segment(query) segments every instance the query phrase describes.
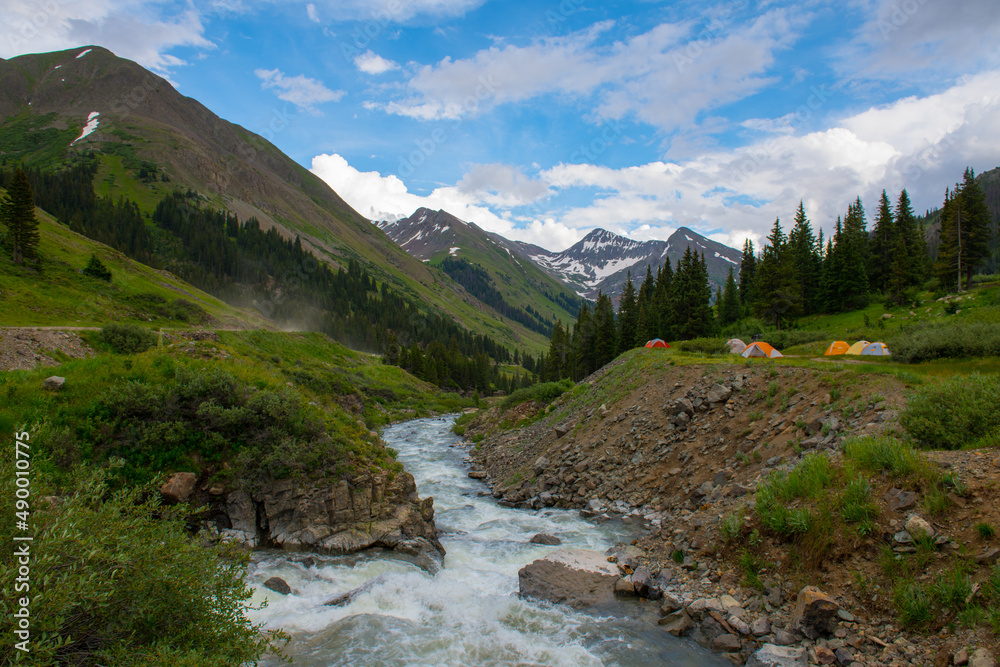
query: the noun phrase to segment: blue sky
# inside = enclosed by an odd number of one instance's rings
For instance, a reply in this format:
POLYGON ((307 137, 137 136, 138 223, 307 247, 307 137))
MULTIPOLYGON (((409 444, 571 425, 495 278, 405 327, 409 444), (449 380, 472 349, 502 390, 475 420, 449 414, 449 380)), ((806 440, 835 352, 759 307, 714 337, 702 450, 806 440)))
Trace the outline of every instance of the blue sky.
POLYGON ((0 29, 0 57, 97 43, 156 71, 220 116, 263 135, 325 180, 362 214, 377 219, 410 215, 418 206, 440 207, 498 233, 559 251, 598 226, 639 239, 665 238, 681 224, 739 248, 745 238, 761 241, 777 216, 789 223, 800 199, 815 226, 828 230, 857 195, 872 210, 882 187, 894 198, 906 186, 918 212, 941 203, 945 187, 959 179, 966 164, 980 172, 1000 165, 1000 4, 993 0, 908 0, 673 2, 438 0, 354 0, 308 3, 250 0, 189 3, 139 0, 10 0, 9 20, 0 29))

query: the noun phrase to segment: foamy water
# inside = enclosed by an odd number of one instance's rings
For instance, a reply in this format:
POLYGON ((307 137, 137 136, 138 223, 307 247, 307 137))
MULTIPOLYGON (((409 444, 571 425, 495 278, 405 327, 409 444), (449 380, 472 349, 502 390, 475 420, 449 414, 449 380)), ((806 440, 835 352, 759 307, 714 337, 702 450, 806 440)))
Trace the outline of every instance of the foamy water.
POLYGON ((729 665, 691 642, 676 639, 649 621, 656 618, 654 603, 627 605, 618 617, 600 616, 518 597, 517 570, 556 548, 527 543, 538 532, 556 534, 566 547, 604 550, 630 535, 631 528, 612 521, 599 525, 582 520, 576 511, 546 509, 538 512, 500 507, 491 496, 480 496, 486 485, 468 478, 456 437, 451 432, 452 416, 407 422, 385 429, 384 438, 415 478, 421 497, 433 496, 440 538, 447 551, 444 569, 433 575, 388 554, 337 557, 271 552, 257 554, 248 574, 256 602, 268 600, 268 608, 252 613, 252 620, 286 630, 293 638, 287 649, 294 665, 463 666, 553 665, 570 666, 729 665), (343 607, 322 606, 331 598, 374 581, 369 588, 343 607), (284 597, 261 586, 271 575, 283 578, 294 592, 284 597))

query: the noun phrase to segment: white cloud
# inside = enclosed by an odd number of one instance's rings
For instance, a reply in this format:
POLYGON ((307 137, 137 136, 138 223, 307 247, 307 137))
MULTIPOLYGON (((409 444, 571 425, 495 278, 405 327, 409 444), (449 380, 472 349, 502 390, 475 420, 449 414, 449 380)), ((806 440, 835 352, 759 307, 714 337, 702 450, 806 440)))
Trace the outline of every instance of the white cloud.
POLYGON ((165 53, 175 46, 189 46, 210 49, 215 46, 204 37, 204 29, 199 14, 189 7, 173 14, 165 14, 161 5, 137 0, 82 0, 78 2, 39 2, 32 0, 8 0, 4 5, 4 20, 0 24, 0 57, 9 58, 29 52, 35 53, 67 49, 88 44, 102 45, 118 55, 160 72, 185 63, 181 60, 165 53))
POLYGON ((570 35, 544 38, 526 46, 509 45, 493 46, 463 60, 446 59, 419 68, 407 83, 405 96, 383 103, 382 107, 389 113, 425 120, 454 119, 472 116, 491 106, 521 102, 550 94, 587 101, 599 117, 619 119, 630 115, 668 132, 692 124, 702 112, 754 94, 773 81, 766 74, 778 50, 791 46, 800 17, 786 9, 773 9, 745 25, 738 25, 732 17, 717 20, 710 31, 694 32, 694 23, 661 24, 653 29, 618 42, 604 43, 615 22, 604 21, 570 35))
POLYGON ((328 14, 339 20, 350 20, 371 21, 383 25, 394 23, 402 23, 418 16, 447 17, 460 16, 482 5, 486 0, 321 0, 317 4, 322 5, 328 14))
POLYGON ((317 24, 321 23, 315 4, 309 2, 306 6, 307 15, 310 21, 317 24))
POLYGON ((678 226, 687 226, 739 250, 748 237, 759 247, 777 216, 788 229, 800 199, 815 228, 831 232, 835 220, 856 196, 861 196, 872 217, 878 194, 886 187, 893 199, 906 186, 917 212, 940 205, 944 187, 958 179, 967 164, 979 171, 996 167, 995 137, 1000 135, 1000 74, 999 70, 964 79, 940 94, 902 100, 848 117, 828 129, 800 135, 784 133, 770 136, 733 151, 710 151, 680 162, 659 161, 623 168, 586 164, 558 164, 531 178, 512 165, 474 165, 455 186, 440 187, 425 197, 410 193, 398 177, 356 172, 340 155, 317 156, 312 168, 358 210, 372 219, 406 216, 419 207, 440 208, 510 238, 529 242, 551 250, 562 250, 597 226, 638 239, 667 238, 678 226), (590 202, 559 210, 545 207, 549 196, 598 192, 590 202))
POLYGON ((277 91, 278 98, 295 104, 301 108, 313 111, 317 105, 322 103, 339 101, 346 93, 339 90, 330 90, 320 81, 300 75, 291 77, 276 69, 272 70, 258 69, 254 73, 262 81, 261 88, 277 91))
POLYGON ((393 61, 383 58, 369 50, 364 53, 354 58, 354 65, 361 71, 368 74, 375 75, 381 74, 392 70, 399 69, 399 64, 393 61))
POLYGON ((861 73, 867 76, 894 79, 901 76, 919 82, 923 77, 914 77, 914 73, 932 71, 951 76, 958 72, 967 72, 979 66, 991 67, 1000 64, 1000 4, 993 0, 963 0, 959 2, 938 2, 931 0, 855 0, 867 18, 852 41, 843 51, 844 65, 854 75, 861 73))

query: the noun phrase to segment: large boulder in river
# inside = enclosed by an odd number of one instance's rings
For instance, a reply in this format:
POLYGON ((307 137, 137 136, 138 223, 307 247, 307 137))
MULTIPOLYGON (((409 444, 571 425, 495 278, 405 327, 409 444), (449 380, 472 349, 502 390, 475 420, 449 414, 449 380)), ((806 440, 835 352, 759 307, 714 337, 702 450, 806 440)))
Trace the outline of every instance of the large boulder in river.
POLYGON ((440 561, 445 553, 437 539, 432 498, 420 499, 412 475, 406 472, 391 474, 387 471, 379 471, 333 484, 301 479, 270 480, 254 493, 240 490, 227 494, 224 509, 232 526, 224 534, 251 547, 275 547, 290 551, 307 551, 340 555, 378 546, 394 549, 418 557, 413 561, 424 567, 430 567, 427 557, 440 561))
POLYGON ((615 601, 615 584, 620 578, 618 567, 613 563, 608 562, 607 557, 598 552, 580 549, 560 549, 525 566, 518 572, 520 592, 522 596, 546 600, 557 603, 563 603, 579 608, 602 605, 615 601))

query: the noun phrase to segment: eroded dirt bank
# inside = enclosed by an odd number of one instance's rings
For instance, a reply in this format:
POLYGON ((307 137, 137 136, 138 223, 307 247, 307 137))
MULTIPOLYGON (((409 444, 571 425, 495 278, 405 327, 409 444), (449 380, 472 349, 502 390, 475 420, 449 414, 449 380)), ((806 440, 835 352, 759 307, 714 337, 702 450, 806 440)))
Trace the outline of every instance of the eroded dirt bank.
POLYGON ((855 435, 902 434, 897 419, 908 389, 894 375, 856 372, 845 366, 818 364, 813 369, 772 364, 673 365, 634 360, 610 364, 547 408, 525 403, 499 415, 495 409, 469 423, 465 435, 473 462, 472 476, 485 477, 497 498, 522 507, 573 506, 594 517, 613 512, 650 526, 622 567, 625 575, 642 565, 665 596, 660 602, 667 628, 687 609, 694 625, 682 630, 741 661, 765 643, 803 647, 812 664, 901 665, 957 665, 977 648, 997 651, 996 636, 985 629, 951 628, 952 619, 937 619, 921 633, 902 632, 890 591, 878 584, 887 557, 905 557, 917 549, 894 540, 914 513, 927 516, 939 543, 922 578, 937 577, 933 564, 959 553, 968 559, 972 579, 983 578, 998 556, 997 548, 977 535, 974 525, 983 521, 1000 526, 996 489, 1000 471, 994 451, 930 453, 929 459, 961 480, 958 493, 950 493, 946 505, 929 514, 925 496, 931 491, 883 476, 874 480, 871 494, 879 514, 865 534, 836 526, 823 541, 782 540, 766 533, 754 512, 754 492, 771 472, 789 470, 811 452, 821 452, 839 463, 844 442, 855 435), (829 632, 811 638, 792 622, 792 608, 801 589, 809 584, 821 588, 842 610, 829 632), (717 609, 721 595, 738 606, 717 609), (901 502, 897 490, 913 493, 901 502))

